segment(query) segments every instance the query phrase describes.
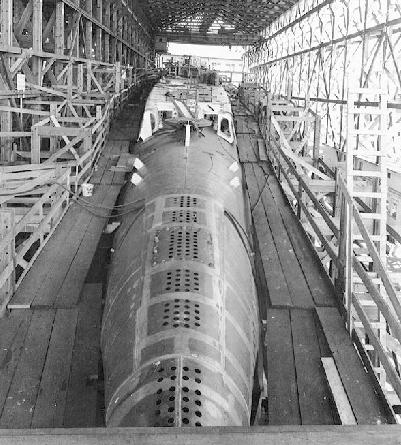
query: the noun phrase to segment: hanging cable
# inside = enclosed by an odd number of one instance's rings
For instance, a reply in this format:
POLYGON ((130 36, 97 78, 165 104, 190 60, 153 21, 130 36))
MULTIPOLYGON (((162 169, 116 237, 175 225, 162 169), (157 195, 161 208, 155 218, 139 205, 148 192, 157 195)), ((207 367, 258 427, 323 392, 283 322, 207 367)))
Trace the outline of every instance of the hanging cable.
POLYGON ((112 210, 118 209, 122 209, 138 203, 145 200, 143 198, 138 200, 119 205, 116 205, 112 207, 106 206, 104 206, 100 204, 94 204, 84 199, 77 194, 73 192, 65 186, 62 184, 57 184, 59 185, 67 191, 74 197, 82 202, 82 204, 99 209, 112 210))
POLYGON ((127 235, 129 231, 135 222, 136 222, 139 217, 143 212, 145 208, 144 205, 143 207, 138 209, 138 213, 135 214, 132 220, 122 235, 119 243, 118 246, 116 246, 115 250, 118 250, 121 246, 127 235))
MULTIPOLYGON (((108 214, 101 214, 96 212, 95 209, 110 211, 115 209, 112 207, 104 207, 88 206, 82 203, 80 199, 77 199, 76 195, 73 195, 73 200, 80 206, 93 215, 97 217, 109 219, 110 218, 119 218, 126 215, 136 211, 145 207, 143 199, 135 202, 137 203, 142 202, 141 205, 138 205, 126 211, 114 214, 106 213, 108 214)), ((134 204, 133 202, 129 204, 134 204)))
POLYGON ((253 256, 252 245, 246 232, 242 225, 239 222, 236 218, 230 211, 226 210, 224 210, 224 214, 230 221, 233 225, 237 232, 247 252, 248 256, 251 261, 253 261, 253 256))

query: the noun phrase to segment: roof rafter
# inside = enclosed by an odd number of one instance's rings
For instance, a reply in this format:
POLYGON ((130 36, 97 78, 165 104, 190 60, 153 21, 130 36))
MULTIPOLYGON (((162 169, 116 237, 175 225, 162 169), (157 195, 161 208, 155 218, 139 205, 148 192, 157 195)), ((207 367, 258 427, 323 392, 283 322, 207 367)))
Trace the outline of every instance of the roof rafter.
POLYGON ((259 32, 264 29, 282 13, 286 11, 295 4, 297 0, 137 0, 138 4, 144 11, 148 11, 148 18, 156 34, 168 36, 171 34, 176 41, 178 36, 182 35, 184 40, 195 37, 201 40, 203 35, 206 44, 211 37, 222 37, 226 40, 232 39, 234 45, 243 37, 243 41, 257 40, 259 32))

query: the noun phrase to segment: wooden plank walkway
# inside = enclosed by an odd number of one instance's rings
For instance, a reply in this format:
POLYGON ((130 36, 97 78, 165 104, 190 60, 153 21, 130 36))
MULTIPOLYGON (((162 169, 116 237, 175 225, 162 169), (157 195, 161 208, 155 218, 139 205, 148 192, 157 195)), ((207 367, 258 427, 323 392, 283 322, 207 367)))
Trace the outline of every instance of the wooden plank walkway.
POLYGON ((128 152, 131 141, 136 139, 141 116, 141 107, 127 106, 114 121, 106 143, 104 153, 100 156, 97 167, 89 181, 95 184, 94 196, 85 199, 84 205, 72 203, 63 219, 26 276, 9 304, 10 316, 0 320, 0 428, 104 427, 103 411, 103 388, 100 349, 100 335, 103 293, 106 283, 106 260, 109 243, 105 244, 110 235, 102 234, 124 181, 125 173, 114 169, 120 157, 128 152))
POLYGON ((264 364, 267 383, 267 414, 260 424, 277 425, 326 425, 340 423, 321 361, 321 357, 333 357, 343 385, 358 424, 373 424, 393 422, 392 416, 382 398, 376 391, 351 341, 340 316, 333 287, 297 218, 294 214, 268 161, 260 159, 260 136, 254 119, 240 104, 233 107, 238 134, 238 148, 253 221, 253 234, 261 315, 264 325, 264 364))
POLYGON ((230 445, 237 443, 244 445, 376 445, 380 444, 393 445, 399 445, 399 440, 401 433, 401 425, 377 425, 373 426, 280 426, 258 427, 214 427, 190 428, 153 428, 149 427, 127 428, 43 429, 27 431, 21 430, 0 430, 0 445, 125 445, 129 444, 142 445, 230 445))
POLYGON ((102 284, 86 284, 82 293, 82 299, 75 308, 65 309, 44 308, 40 309, 14 310, 8 318, 0 322, 0 347, 5 353, 0 364, 0 428, 42 428, 69 426, 102 426, 97 424, 97 407, 100 352, 99 348, 101 316, 102 284))
POLYGON ((28 273, 8 305, 9 309, 44 307, 62 308, 75 306, 79 297, 80 293, 103 229, 107 222, 121 187, 117 185, 106 185, 100 184, 96 188, 93 196, 84 199, 92 206, 102 206, 102 208, 93 207, 83 207, 76 202, 71 205, 59 226, 28 273), (95 213, 103 216, 95 216, 95 213))

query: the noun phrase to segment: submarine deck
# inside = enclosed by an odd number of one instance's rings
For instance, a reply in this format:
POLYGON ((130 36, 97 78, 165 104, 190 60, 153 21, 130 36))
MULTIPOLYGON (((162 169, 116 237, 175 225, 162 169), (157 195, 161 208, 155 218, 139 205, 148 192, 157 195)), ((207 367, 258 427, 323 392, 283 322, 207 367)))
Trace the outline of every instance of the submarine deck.
MULTIPOLYGON (((322 364, 322 358, 330 358, 334 361, 346 390, 356 424, 375 424, 387 421, 389 414, 360 360, 343 325, 331 284, 326 278, 305 234, 293 215, 279 184, 266 161, 260 161, 252 149, 258 141, 252 129, 253 119, 240 107, 234 107, 240 158, 244 171, 254 226, 254 239, 257 245, 255 258, 259 276, 258 283, 264 326, 264 354, 267 379, 265 415, 259 422, 271 425, 328 425, 338 423, 338 413, 333 407, 332 396, 322 364)), ((101 235, 108 218, 98 218, 85 209, 73 204, 10 303, 11 316, 0 321, 0 428, 103 427, 101 370, 99 345, 102 303, 107 251, 110 247, 108 236, 101 235)), ((92 199, 94 204, 109 208, 113 206, 123 182, 121 174, 112 170, 119 156, 127 150, 134 130, 131 122, 124 116, 115 122, 93 182, 98 184, 92 199)), ((14 443, 27 443, 21 431, 9 436, 2 431, 0 443, 13 437, 14 443)), ((46 442, 38 435, 28 436, 31 444, 34 437, 42 443, 63 443, 58 436, 47 435, 46 442)), ((338 443, 339 437, 346 443, 347 435, 337 436, 334 442, 329 431, 327 443, 338 443)), ((83 443, 93 443, 93 439, 83 433, 83 443)), ((135 118, 136 130, 140 119, 138 114, 135 118)), ((322 444, 322 431, 316 430, 322 444)), ((163 433, 154 443, 166 437, 163 433)), ((262 443, 269 443, 266 434, 262 443)), ((302 432, 303 439, 310 434, 302 432)), ((293 435, 291 428, 286 434, 293 435)))

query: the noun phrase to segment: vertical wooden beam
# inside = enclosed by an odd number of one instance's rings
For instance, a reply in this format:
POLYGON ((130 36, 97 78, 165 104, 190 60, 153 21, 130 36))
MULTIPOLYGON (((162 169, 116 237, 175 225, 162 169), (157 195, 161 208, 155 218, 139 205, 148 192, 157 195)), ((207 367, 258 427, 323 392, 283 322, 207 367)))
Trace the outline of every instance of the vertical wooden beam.
MULTIPOLYGON (((133 81, 133 72, 132 63, 131 66, 127 68, 127 85, 130 86, 132 85, 133 81)), ((131 50, 130 53, 131 55, 131 50)))
POLYGON ((110 36, 109 34, 105 34, 104 39, 104 61, 108 63, 109 61, 110 63, 110 36))
POLYGON ((67 98, 68 100, 72 100, 73 83, 74 69, 73 64, 71 61, 68 64, 67 77, 67 98))
POLYGON ((55 13, 54 33, 55 49, 55 53, 60 55, 64 55, 64 25, 65 21, 64 16, 64 4, 62 0, 58 0, 56 4, 55 13))
MULTIPOLYGON (((55 53, 59 55, 64 55, 65 45, 65 19, 64 2, 61 0, 57 0, 56 7, 56 15, 54 32, 55 46, 55 53)), ((56 62, 55 68, 55 72, 56 76, 61 72, 62 68, 62 64, 56 62)))
MULTIPOLYGON (((14 234, 15 230, 15 209, 2 209, 0 212, 0 241, 11 234, 13 235, 10 242, 0 253, 0 273, 10 265, 15 263, 15 238, 14 234)), ((9 301, 15 290, 15 274, 14 270, 5 283, 0 289, 0 317, 4 317, 6 310, 8 301, 9 301)))
POLYGON ((314 123, 314 127, 313 152, 313 164, 317 169, 319 166, 320 148, 321 118, 321 117, 317 115, 316 114, 314 123))
MULTIPOLYGON (((2 0, 0 10, 0 22, 1 28, 0 41, 3 46, 10 47, 12 43, 11 37, 12 35, 12 0, 2 0)), ((0 112, 0 130, 9 132, 12 129, 11 112, 0 112)), ((0 161, 6 161, 11 148, 11 138, 0 137, 1 156, 0 161)), ((2 81, 0 73, 0 86, 5 89, 7 88, 5 82, 2 81)), ((7 106, 9 101, 4 101, 7 106)), ((7 59, 4 63, 8 63, 7 59)))
MULTIPOLYGON (((33 51, 41 52, 43 48, 42 47, 42 34, 43 12, 43 0, 35 0, 32 5, 33 9, 32 14, 32 35, 33 39, 32 44, 33 51)), ((42 79, 41 71, 42 62, 40 57, 33 57, 33 61, 32 68, 33 74, 38 85, 41 85, 42 79)))
POLYGON ((115 65, 115 93, 120 93, 121 89, 121 62, 117 61, 115 65))
POLYGON ((73 12, 69 18, 71 25, 69 26, 68 35, 69 51, 69 55, 79 57, 79 36, 81 16, 81 12, 73 12))
MULTIPOLYGON (((58 138, 54 136, 52 137, 50 137, 50 153, 52 154, 56 152, 59 147, 58 140, 58 138)), ((57 105, 56 103, 50 103, 50 114, 55 117, 58 118, 57 105)))
MULTIPOLYGON (((13 1, 11 0, 1 0, 0 17, 1 32, 0 37, 0 41, 3 46, 8 47, 12 46, 13 1)), ((0 157, 1 161, 10 161, 12 149, 12 139, 3 137, 0 141, 1 150, 0 157)), ((3 131, 8 132, 12 131, 12 116, 10 112, 0 112, 0 130, 3 131)), ((9 64, 9 57, 3 57, 4 64, 9 64)), ((9 101, 4 101, 7 106, 9 101)), ((0 86, 2 83, 1 78, 0 80, 0 86)), ((4 86, 7 89, 6 83, 4 86)))
POLYGON ((80 154, 81 156, 88 152, 92 149, 92 135, 90 131, 91 130, 87 130, 87 134, 84 139, 81 148, 81 152, 80 154))
MULTIPOLYGON (((104 56, 103 52, 102 43, 103 39, 102 38, 102 30, 99 26, 96 29, 96 50, 95 54, 96 56, 96 60, 103 60, 103 56, 104 56)), ((96 0, 96 16, 97 20, 101 23, 103 23, 103 4, 102 0, 96 0)))
POLYGON ((91 90, 92 79, 91 76, 92 65, 91 61, 87 61, 86 66, 86 91, 88 94, 91 90))
MULTIPOLYGON (((124 37, 124 26, 125 26, 124 22, 124 18, 121 3, 119 6, 118 28, 118 34, 121 39, 125 38, 124 37)), ((124 46, 120 39, 119 41, 118 39, 118 60, 122 63, 123 63, 123 59, 124 53, 123 54, 124 46)))
MULTIPOLYGON (((0 137, 0 161, 5 162, 10 162, 12 154, 12 137, 0 137)), ((6 132, 12 132, 12 116, 10 112, 2 111, 4 112, 0 112, 0 130, 6 132)), ((3 101, 7 104, 8 101, 3 101)), ((1 81, 0 84, 1 86, 1 81)))
POLYGON ((80 63, 77 67, 77 92, 82 95, 84 83, 84 65, 80 63))
MULTIPOLYGON (((92 51, 93 47, 92 38, 92 33, 93 29, 91 20, 86 20, 85 27, 85 57, 88 59, 92 59, 92 51)), ((86 10, 92 17, 93 11, 92 4, 92 0, 86 0, 86 10)))
MULTIPOLYGON (((112 22, 112 30, 115 35, 119 34, 118 33, 118 9, 117 5, 113 1, 112 22)), ((118 59, 117 58, 117 39, 113 38, 112 42, 111 55, 111 63, 115 63, 118 59)))
POLYGON ((8 47, 12 46, 12 35, 13 13, 13 0, 1 0, 0 19, 1 32, 0 37, 0 41, 2 46, 8 47))
MULTIPOLYGON (((105 33, 104 40, 104 61, 109 63, 110 59, 110 35, 107 33, 105 33)), ((104 0, 104 23, 107 28, 110 29, 110 8, 111 10, 110 0, 104 0)))
POLYGON ((32 131, 31 142, 31 163, 34 164, 39 164, 40 162, 40 151, 41 139, 38 133, 38 127, 36 126, 32 126, 31 131, 32 131))

